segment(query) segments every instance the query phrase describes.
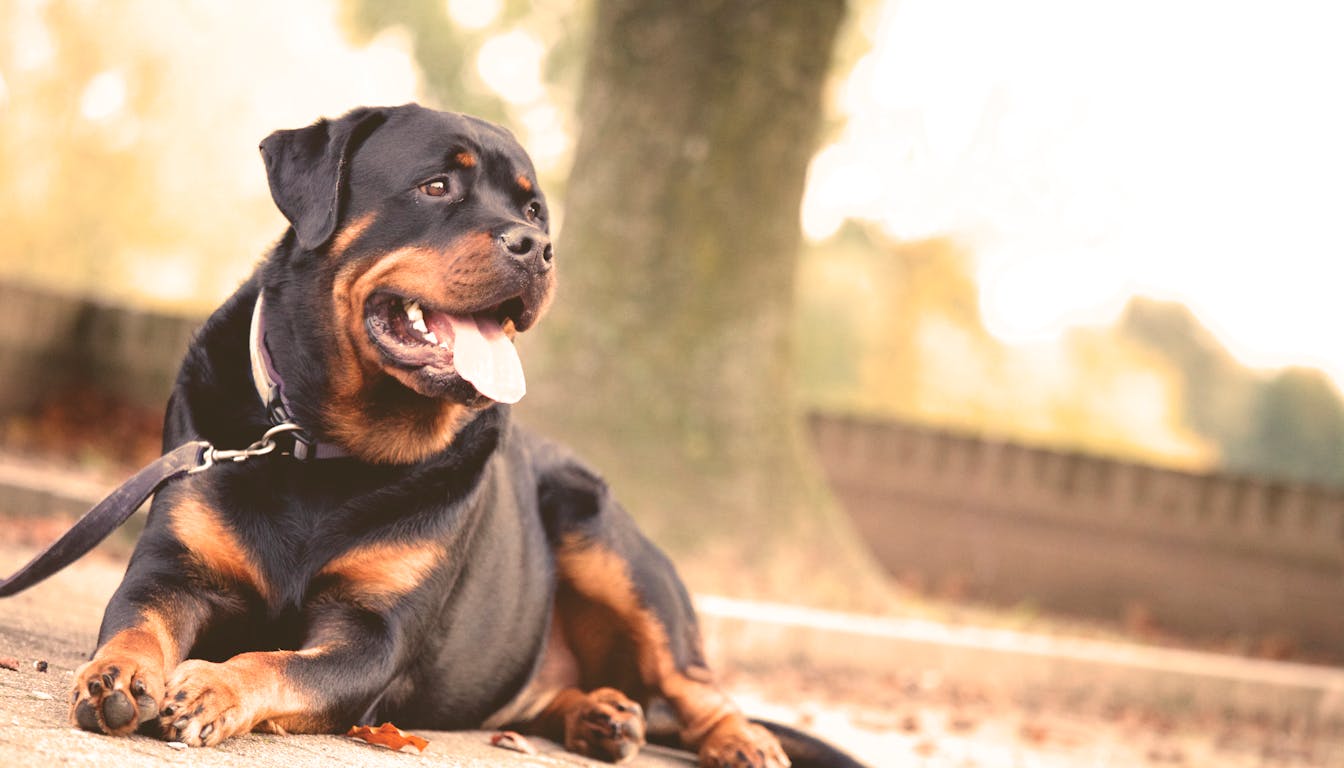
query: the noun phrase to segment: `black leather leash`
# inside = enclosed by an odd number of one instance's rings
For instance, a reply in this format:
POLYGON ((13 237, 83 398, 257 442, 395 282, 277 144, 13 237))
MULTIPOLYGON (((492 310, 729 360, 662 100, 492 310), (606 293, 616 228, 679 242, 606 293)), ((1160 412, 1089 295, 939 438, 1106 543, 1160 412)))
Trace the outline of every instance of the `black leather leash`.
POLYGON ((63 535, 15 573, 0 582, 0 597, 14 595, 46 579, 88 552, 126 521, 151 495, 170 482, 192 473, 199 472, 226 461, 240 461, 270 453, 276 449, 275 436, 283 432, 297 432, 301 429, 291 421, 269 428, 261 439, 241 450, 218 450, 207 441, 192 441, 173 449, 139 471, 86 513, 63 535))

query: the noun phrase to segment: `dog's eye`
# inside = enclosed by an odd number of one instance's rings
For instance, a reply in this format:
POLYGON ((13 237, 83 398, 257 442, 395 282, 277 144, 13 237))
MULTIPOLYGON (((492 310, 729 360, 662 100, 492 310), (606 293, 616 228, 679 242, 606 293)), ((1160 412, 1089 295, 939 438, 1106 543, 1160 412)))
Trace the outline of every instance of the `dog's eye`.
POLYGON ((448 180, 442 178, 435 179, 420 185, 418 188, 421 193, 431 197, 442 197, 448 194, 448 180))
POLYGON ((525 214, 526 218, 529 222, 537 220, 541 214, 541 207, 540 203, 536 201, 531 201, 525 209, 525 214))

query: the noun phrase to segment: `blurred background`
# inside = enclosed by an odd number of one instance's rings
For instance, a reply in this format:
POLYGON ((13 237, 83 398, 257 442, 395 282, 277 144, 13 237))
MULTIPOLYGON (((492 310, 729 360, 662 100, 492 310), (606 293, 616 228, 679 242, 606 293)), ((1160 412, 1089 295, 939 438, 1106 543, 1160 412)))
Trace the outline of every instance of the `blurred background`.
POLYGON ((467 0, 302 0, 284 3, 2 1, 0 25, 0 447, 13 461, 72 467, 110 481, 157 454, 161 406, 192 328, 245 278, 287 224, 271 204, 256 145, 266 134, 365 104, 419 103, 483 116, 508 126, 532 154, 556 214, 562 289, 554 315, 520 343, 531 387, 520 417, 580 446, 700 591, 1104 635, 1330 664, 1344 660, 1344 345, 1340 345, 1344 191, 1343 12, 1332 2, 1261 3, 914 0, 784 3, 467 0))

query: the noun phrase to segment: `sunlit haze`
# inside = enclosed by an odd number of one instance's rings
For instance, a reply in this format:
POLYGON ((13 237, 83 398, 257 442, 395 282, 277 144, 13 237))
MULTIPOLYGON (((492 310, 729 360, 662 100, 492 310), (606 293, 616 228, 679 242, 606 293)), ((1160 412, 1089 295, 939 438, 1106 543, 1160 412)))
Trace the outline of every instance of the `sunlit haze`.
MULTIPOLYGON (((829 105, 835 129, 812 164, 803 210, 804 232, 814 241, 826 240, 848 218, 878 223, 896 241, 950 236, 974 258, 984 320, 995 337, 1015 345, 1047 346, 1076 324, 1107 324, 1135 293, 1186 302, 1240 360, 1254 366, 1317 365, 1344 383, 1343 303, 1334 296, 1344 279, 1344 98, 1344 4, 1329 2, 1280 3, 903 0, 852 4, 866 49, 854 68, 838 67, 829 105)), ((308 0, 279 4, 127 3, 116 11, 89 5, 108 50, 88 45, 71 64, 43 20, 43 2, 20 0, 0 60, 0 98, 7 138, 24 171, 12 175, 12 215, 34 222, 58 177, 61 148, 84 132, 112 150, 153 145, 154 153, 138 172, 151 178, 165 219, 205 221, 215 231, 187 238, 144 220, 148 234, 128 249, 126 274, 106 275, 104 291, 133 290, 153 300, 215 302, 245 274, 281 222, 268 198, 255 147, 271 129, 298 126, 359 104, 393 104, 427 97, 408 30, 397 26, 358 42, 348 33, 339 2, 308 0), (55 71, 78 79, 68 94, 78 125, 57 133, 35 103, 65 110, 55 71), (138 61, 174 62, 146 79, 138 61)), ((509 122, 548 178, 562 180, 573 144, 572 87, 550 83, 547 56, 560 8, 508 12, 505 3, 444 0, 444 11, 471 36, 468 76, 502 98, 509 122)))
POLYGON ((1248 3, 1204 2, 1079 2, 1072 0, 902 0, 873 13, 872 48, 836 93, 836 108, 848 121, 812 165, 803 221, 809 238, 824 239, 848 216, 879 222, 890 235, 904 239, 951 234, 975 253, 985 320, 996 337, 1015 343, 1050 341, 1073 324, 1109 322, 1133 293, 1185 301, 1241 360, 1254 366, 1319 365, 1344 382, 1344 302, 1336 297, 1344 278, 1344 140, 1344 45, 1344 5, 1331 2, 1248 3))

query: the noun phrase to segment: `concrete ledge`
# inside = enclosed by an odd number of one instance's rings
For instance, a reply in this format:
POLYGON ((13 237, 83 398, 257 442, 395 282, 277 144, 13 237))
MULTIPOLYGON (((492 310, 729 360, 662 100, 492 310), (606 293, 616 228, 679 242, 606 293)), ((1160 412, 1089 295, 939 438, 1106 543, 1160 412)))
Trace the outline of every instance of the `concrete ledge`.
POLYGON ((1043 690, 1178 711, 1194 708, 1253 716, 1289 717, 1310 722, 1344 725, 1344 669, 1104 641, 1047 636, 1007 630, 954 626, 929 621, 856 615, 778 604, 766 604, 705 595, 696 600, 711 657, 728 658, 745 665, 806 663, 821 667, 921 675, 935 672, 946 680, 971 683, 1026 697, 1043 690))
POLYGON ((0 454, 0 516, 70 518, 81 516, 113 489, 116 484, 106 482, 93 475, 22 459, 11 454, 0 454))

